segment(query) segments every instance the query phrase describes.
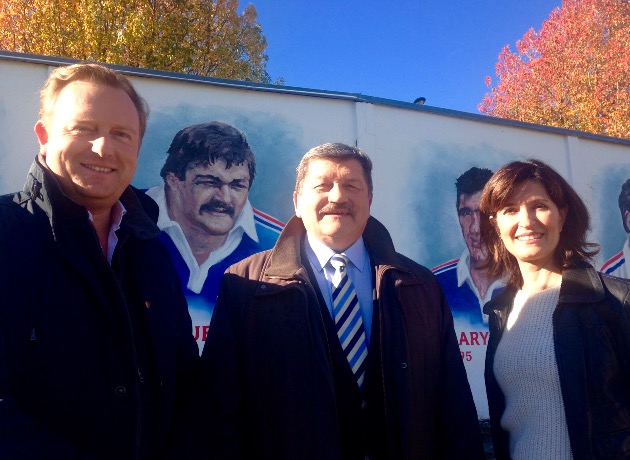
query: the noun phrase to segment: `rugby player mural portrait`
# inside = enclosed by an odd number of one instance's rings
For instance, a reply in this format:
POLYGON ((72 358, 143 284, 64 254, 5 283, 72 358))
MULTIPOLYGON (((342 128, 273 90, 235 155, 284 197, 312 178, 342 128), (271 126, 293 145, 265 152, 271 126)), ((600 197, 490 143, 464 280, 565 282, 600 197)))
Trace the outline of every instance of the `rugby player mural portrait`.
POLYGON ((485 268, 485 264, 488 252, 480 234, 480 214, 479 206, 481 191, 492 175, 492 171, 486 168, 472 167, 457 178, 455 185, 456 197, 455 201, 458 219, 465 245, 464 249, 460 257, 439 265, 432 270, 437 277, 443 289, 454 319, 454 323, 460 349, 479 418, 487 419, 489 415, 485 388, 484 375, 485 355, 489 333, 487 315, 483 314, 483 305, 502 290, 505 285, 504 281, 490 276, 485 268))
POLYGON ((628 236, 625 241, 621 250, 602 265, 600 271, 607 274, 623 278, 630 278, 629 274, 628 265, 630 254, 630 178, 622 186, 618 201, 621 217, 623 227, 628 236))
POLYGON ((273 247, 283 224, 271 217, 253 208, 248 198, 256 173, 256 163, 254 155, 243 133, 228 124, 214 121, 182 128, 175 136, 168 150, 168 156, 160 174, 164 181, 162 185, 151 188, 147 192, 158 204, 159 210, 158 225, 162 232, 160 239, 168 249, 177 269, 188 303, 193 325, 193 332, 201 352, 206 340, 222 274, 227 267, 250 255, 273 247))
POLYGON ((503 280, 490 277, 484 267, 488 252, 480 236, 479 219, 479 203, 481 191, 486 183, 492 175, 492 171, 485 168, 472 167, 456 179, 456 206, 459 222, 466 247, 460 257, 437 266, 433 270, 441 284, 452 312, 456 320, 464 320, 471 324, 487 324, 487 316, 482 313, 483 305, 504 287, 503 280))

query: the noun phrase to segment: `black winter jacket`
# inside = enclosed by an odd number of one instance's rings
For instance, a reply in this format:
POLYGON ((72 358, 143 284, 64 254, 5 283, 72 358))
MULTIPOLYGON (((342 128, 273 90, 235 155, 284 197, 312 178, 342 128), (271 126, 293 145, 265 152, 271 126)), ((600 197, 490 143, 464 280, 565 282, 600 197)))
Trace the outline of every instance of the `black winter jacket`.
MULTIPOLYGON (((601 459, 630 459, 630 281, 599 274, 586 262, 581 268, 563 270, 559 301, 553 315, 553 338, 563 400, 571 447, 574 460, 601 459)), ((485 305, 484 310, 489 315, 490 335, 487 351, 485 375, 495 455, 498 460, 509 459, 509 434, 501 428, 500 423, 505 407, 504 396, 493 373, 495 353, 511 310, 516 292, 515 288, 507 288, 503 293, 485 305)))
POLYGON ((2 459, 82 458, 123 459, 147 458, 149 453, 140 446, 149 447, 156 458, 172 448, 176 418, 185 415, 175 412, 191 405, 198 353, 185 300, 168 254, 158 241, 159 230, 144 211, 139 200, 146 200, 143 194, 128 188, 120 199, 127 210, 118 233, 119 240, 110 266, 103 255, 86 210, 65 196, 51 173, 36 160, 32 167, 23 192, 0 197, 0 455, 2 459))
MULTIPOLYGON (((230 267, 224 276, 208 339, 202 355, 202 364, 208 372, 208 384, 214 401, 208 415, 215 418, 214 428, 209 434, 214 458, 230 458, 280 460, 340 460, 340 440, 329 342, 339 338, 327 336, 322 313, 314 287, 301 260, 301 243, 306 231, 300 219, 294 217, 286 226, 273 250, 255 255, 230 267)), ((430 271, 396 252, 387 230, 375 218, 370 218, 362 236, 375 266, 375 284, 380 337, 376 337, 381 355, 381 376, 385 405, 386 435, 390 459, 477 459, 483 456, 476 412, 453 328, 453 320, 438 282, 430 271)))

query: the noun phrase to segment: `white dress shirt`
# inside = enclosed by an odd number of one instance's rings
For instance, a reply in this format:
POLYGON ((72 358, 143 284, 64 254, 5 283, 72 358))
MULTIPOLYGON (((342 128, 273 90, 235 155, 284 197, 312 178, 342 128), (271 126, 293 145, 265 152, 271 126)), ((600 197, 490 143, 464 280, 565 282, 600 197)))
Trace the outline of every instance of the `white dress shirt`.
POLYGON ((493 294, 496 289, 503 288, 506 284, 504 279, 496 279, 488 288, 484 298, 481 298, 480 294, 472 278, 470 271, 470 254, 468 249, 466 248, 462 254, 457 264, 457 277, 458 287, 461 287, 465 282, 476 296, 479 302, 479 309, 480 309, 484 324, 488 324, 488 316, 483 311, 483 307, 488 301, 492 299, 493 294))
MULTIPOLYGON (((106 256, 107 262, 111 265, 114 252, 118 242, 118 238, 116 232, 120 227, 123 217, 126 213, 126 210, 123 204, 118 200, 112 208, 110 216, 110 228, 108 236, 107 252, 106 256)), ((90 211, 88 211, 88 217, 93 223, 93 217, 90 211)))

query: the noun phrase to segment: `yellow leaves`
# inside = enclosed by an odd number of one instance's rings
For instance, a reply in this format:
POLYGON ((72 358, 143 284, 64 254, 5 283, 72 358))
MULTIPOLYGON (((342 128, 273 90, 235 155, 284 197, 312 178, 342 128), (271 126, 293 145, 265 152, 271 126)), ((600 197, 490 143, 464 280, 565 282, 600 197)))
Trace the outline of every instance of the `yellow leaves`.
POLYGON ((496 68, 499 81, 495 87, 486 79, 491 92, 486 94, 479 106, 480 112, 495 116, 620 137, 630 138, 630 113, 628 108, 630 88, 630 5, 627 0, 564 0, 562 9, 555 9, 538 34, 530 29, 517 44, 517 51, 513 54, 507 46, 500 54, 496 68))
POLYGON ((266 41, 259 24, 255 7, 250 4, 239 14, 237 0, 3 0, 0 4, 0 48, 14 51, 91 60, 110 63, 220 77, 265 82, 271 82, 266 70, 266 41))

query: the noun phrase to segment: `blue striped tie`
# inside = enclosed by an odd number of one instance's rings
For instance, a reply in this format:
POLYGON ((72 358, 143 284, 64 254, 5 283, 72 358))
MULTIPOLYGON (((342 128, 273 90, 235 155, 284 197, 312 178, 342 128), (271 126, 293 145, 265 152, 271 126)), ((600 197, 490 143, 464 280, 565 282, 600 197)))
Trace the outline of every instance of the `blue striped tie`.
POLYGON ((368 351, 364 327, 357 295, 353 285, 347 274, 346 266, 349 260, 343 254, 336 254, 330 259, 330 263, 335 270, 332 280, 333 288, 333 313, 338 336, 351 368, 357 380, 358 386, 362 388, 365 372, 365 361, 368 351))

